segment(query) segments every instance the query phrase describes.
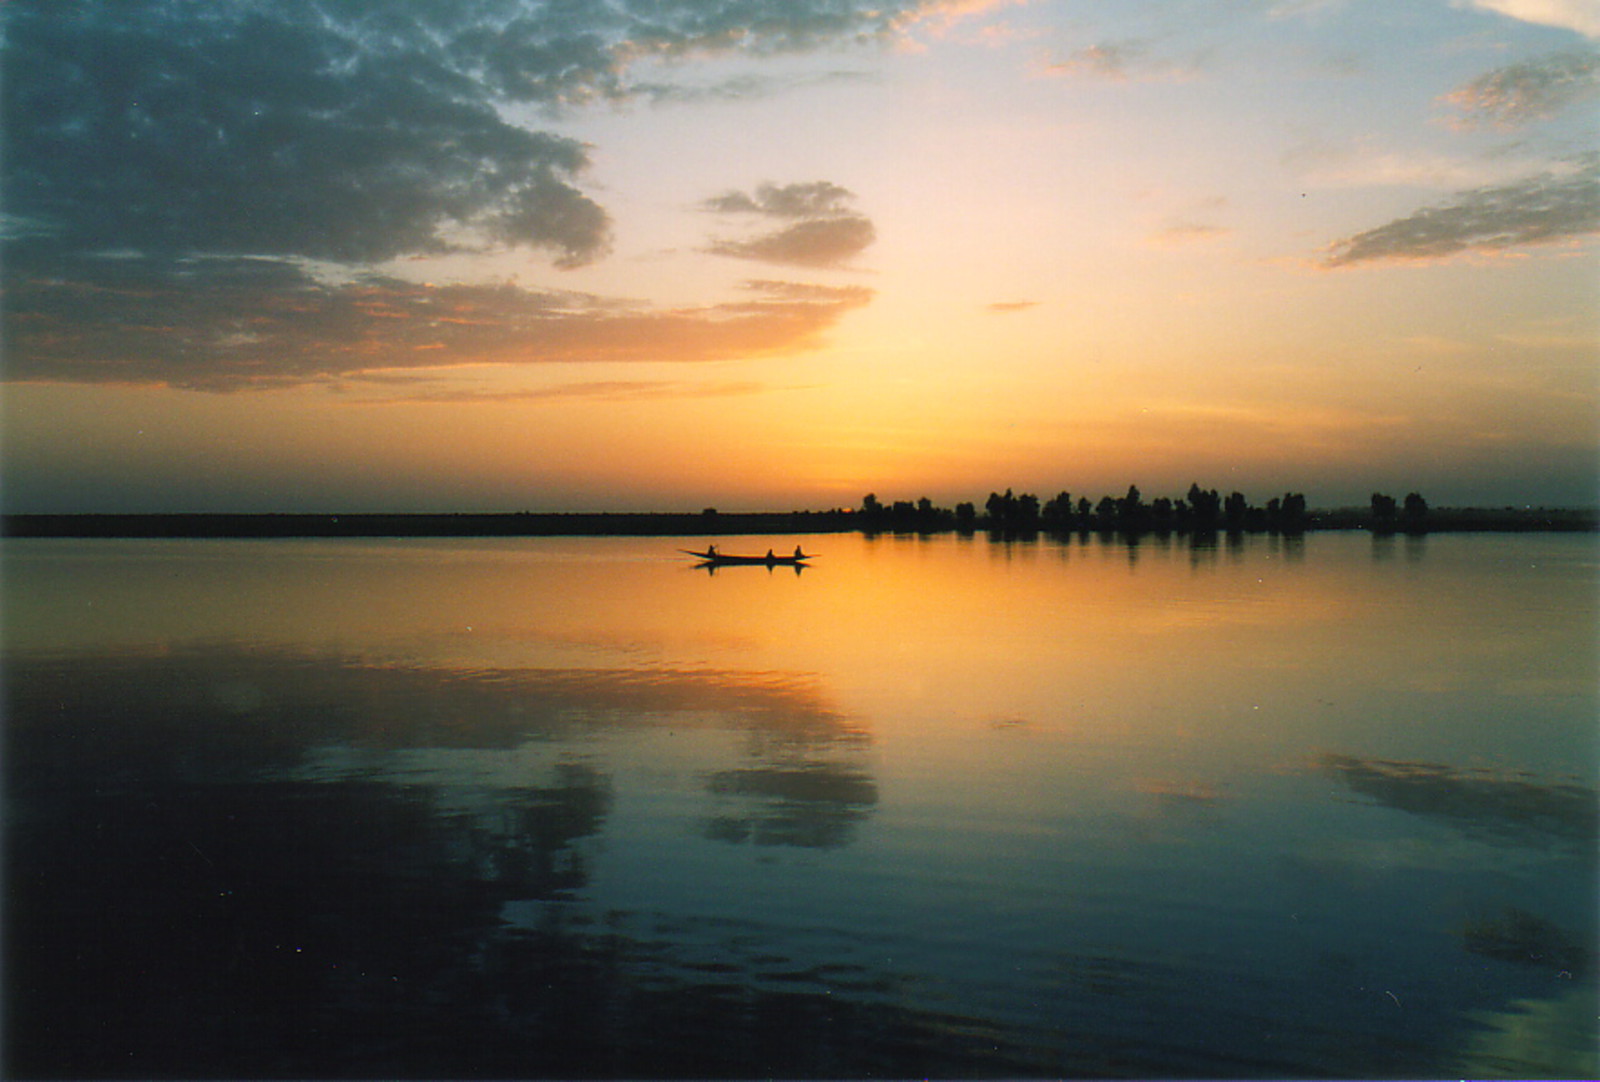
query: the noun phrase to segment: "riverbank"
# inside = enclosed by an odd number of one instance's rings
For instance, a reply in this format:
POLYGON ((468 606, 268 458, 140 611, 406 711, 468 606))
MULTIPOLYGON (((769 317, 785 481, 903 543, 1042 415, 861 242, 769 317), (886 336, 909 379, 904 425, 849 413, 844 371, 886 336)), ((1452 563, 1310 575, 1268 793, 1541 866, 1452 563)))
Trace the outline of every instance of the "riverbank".
POLYGON ((854 528, 850 511, 774 513, 530 513, 396 514, 22 514, 2 516, 5 537, 104 538, 229 538, 442 537, 549 536, 702 536, 844 532, 854 528))
MULTIPOLYGON (((13 514, 0 517, 2 536, 14 538, 234 538, 637 536, 718 536, 858 532, 896 532, 854 510, 775 513, 606 513, 318 514, 13 514)), ((1594 532, 1600 529, 1600 514, 1593 510, 1529 508, 1431 508, 1421 521, 1374 521, 1369 509, 1355 508, 1310 512, 1304 519, 1303 530, 1369 530, 1375 532, 1594 532)), ((949 532, 956 527, 945 525, 937 529, 905 532, 949 532)), ((978 532, 988 528, 981 517, 973 524, 978 532)), ((1033 532, 1052 532, 1042 521, 1033 532)), ((1096 532, 1073 526, 1062 532, 1096 532)), ((1269 532, 1247 525, 1242 532, 1269 532)))

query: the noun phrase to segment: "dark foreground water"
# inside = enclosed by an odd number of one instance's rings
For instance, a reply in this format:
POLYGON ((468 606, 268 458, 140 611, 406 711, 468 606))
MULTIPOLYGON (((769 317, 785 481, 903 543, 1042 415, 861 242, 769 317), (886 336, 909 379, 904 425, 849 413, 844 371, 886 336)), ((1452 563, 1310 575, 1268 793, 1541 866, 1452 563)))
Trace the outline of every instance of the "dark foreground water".
MULTIPOLYGON (((695 571, 672 539, 408 542, 12 542, 5 559, 6 1031, 7 1077, 1072 1076, 1595 1077, 1597 549, 1591 536, 1249 539, 1218 544, 874 539, 843 535, 806 539, 822 553, 813 569, 695 571)), ((792 548, 792 538, 756 538, 722 547, 792 548)))

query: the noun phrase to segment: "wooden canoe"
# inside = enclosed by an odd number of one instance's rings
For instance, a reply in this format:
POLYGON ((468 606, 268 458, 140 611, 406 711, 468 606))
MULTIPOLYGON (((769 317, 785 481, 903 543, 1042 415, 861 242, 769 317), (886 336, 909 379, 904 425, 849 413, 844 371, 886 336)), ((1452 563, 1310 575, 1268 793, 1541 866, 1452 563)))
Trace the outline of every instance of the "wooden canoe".
POLYGON ((760 556, 715 553, 708 551, 680 550, 699 559, 702 563, 716 565, 804 566, 805 562, 813 558, 812 554, 792 555, 778 555, 772 554, 760 556))

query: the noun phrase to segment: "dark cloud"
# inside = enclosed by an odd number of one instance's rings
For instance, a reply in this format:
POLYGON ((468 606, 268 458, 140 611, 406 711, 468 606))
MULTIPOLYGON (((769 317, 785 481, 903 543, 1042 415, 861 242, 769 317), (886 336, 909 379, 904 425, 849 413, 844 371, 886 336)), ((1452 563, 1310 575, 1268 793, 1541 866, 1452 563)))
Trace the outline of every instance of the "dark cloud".
MULTIPOLYGON (((526 289, 510 285, 426 285, 370 273, 333 284, 287 262, 244 258, 168 260, 84 257, 73 262, 64 278, 11 265, 7 304, 7 377, 12 380, 146 384, 215 391, 281 387, 340 379, 359 373, 414 370, 445 365, 604 361, 693 361, 731 359, 797 349, 812 344, 845 313, 870 301, 871 290, 747 282, 747 298, 723 304, 663 310, 573 292, 526 289)), ((26 262, 27 244, 17 245, 26 262)))
POLYGON ((832 217, 850 213, 849 204, 853 198, 851 191, 826 181, 817 181, 785 185, 763 184, 753 193, 729 192, 705 201, 705 209, 721 213, 749 213, 787 219, 810 219, 832 217))
POLYGON ((1600 56, 1592 52, 1572 52, 1554 54, 1497 69, 1475 79, 1446 96, 1443 100, 1459 111, 1461 124, 1470 127, 1486 125, 1512 127, 1547 118, 1600 92, 1600 56))
POLYGON ((845 82, 871 82, 875 76, 863 71, 838 70, 813 74, 780 76, 766 76, 747 74, 704 85, 680 82, 635 82, 631 88, 632 95, 662 104, 713 102, 735 102, 771 97, 806 87, 845 82))
POLYGON ((785 185, 762 184, 754 193, 733 191, 711 198, 702 205, 705 210, 721 214, 742 215, 793 222, 783 228, 744 240, 718 239, 706 250, 723 256, 807 267, 832 267, 842 265, 876 240, 872 222, 852 209, 853 193, 826 180, 785 185))
MULTIPOLYGON (((601 258, 610 247, 610 216, 582 187, 591 149, 577 140, 513 122, 530 105, 549 110, 665 95, 664 84, 633 82, 634 68, 720 53, 762 55, 885 39, 938 0, 868 4, 854 0, 616 0, 607 4, 502 0, 218 0, 203 4, 174 0, 0 4, 4 81, 0 85, 0 126, 8 139, 0 169, 4 200, 7 378, 134 381, 221 389, 411 364, 430 350, 463 349, 474 356, 578 359, 649 352, 634 336, 643 325, 660 332, 667 356, 724 356, 803 340, 861 295, 736 315, 715 304, 692 312, 617 311, 590 297, 569 312, 550 292, 413 286, 371 276, 371 264, 411 256, 524 247, 571 268, 601 258), (306 274, 308 260, 342 265, 351 285, 331 287, 306 274), (424 317, 458 303, 486 318, 474 326, 424 317)), ((845 214, 843 222, 750 250, 748 256, 812 265, 843 257, 870 240, 870 223, 845 214)))
POLYGON ((842 217, 801 222, 779 231, 746 241, 716 241, 708 250, 715 254, 774 263, 813 267, 831 267, 840 265, 869 246, 875 238, 875 229, 868 219, 860 217, 842 217))
POLYGON ((1495 252, 1524 246, 1560 242, 1600 231, 1600 158, 1589 157, 1578 162, 1573 170, 1563 173, 1547 173, 1508 185, 1477 189, 1459 194, 1455 199, 1336 242, 1323 263, 1332 268, 1372 262, 1438 259, 1470 251, 1495 252))
POLYGON ((512 102, 562 106, 635 96, 628 69, 641 60, 728 51, 762 54, 810 48, 833 41, 880 39, 932 0, 870 6, 848 2, 632 0, 606 4, 539 4, 517 0, 393 0, 379 5, 342 0, 236 0, 200 5, 163 0, 4 6, 3 124, 9 140, 4 168, 7 213, 44 224, 70 245, 142 250, 300 256, 360 263, 402 255, 516 244, 548 249, 563 266, 581 264, 605 252, 609 222, 604 211, 575 185, 588 163, 587 147, 572 139, 519 127, 505 120, 501 107, 512 102))
POLYGON ((576 140, 518 128, 503 121, 483 86, 449 63, 449 55, 419 34, 404 42, 378 36, 382 26, 324 20, 292 3, 271 9, 242 4, 190 5, 129 2, 99 6, 8 7, 3 122, 8 141, 4 170, 7 211, 37 221, 68 249, 101 248, 305 257, 351 262, 377 261, 405 254, 519 245, 548 249, 562 265, 583 264, 604 252, 609 229, 608 216, 573 183, 588 163, 586 148, 576 140))

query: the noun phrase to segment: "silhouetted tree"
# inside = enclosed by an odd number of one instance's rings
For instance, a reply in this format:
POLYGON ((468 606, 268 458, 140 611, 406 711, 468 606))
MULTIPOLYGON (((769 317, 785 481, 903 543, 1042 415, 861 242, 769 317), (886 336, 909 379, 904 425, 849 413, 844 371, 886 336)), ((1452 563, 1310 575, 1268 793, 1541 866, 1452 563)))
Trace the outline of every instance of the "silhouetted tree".
POLYGON ((1221 499, 1216 489, 1202 490, 1197 483, 1192 483, 1186 496, 1187 503, 1189 507, 1192 527, 1201 531, 1214 529, 1221 509, 1221 499))
POLYGON ((1003 495, 991 491, 985 505, 986 513, 991 521, 998 524, 1008 523, 1014 516, 1016 501, 1012 491, 1009 487, 1003 495))
POLYGON ((1425 530, 1428 507, 1426 500, 1417 492, 1411 492, 1405 498, 1403 504, 1403 517, 1406 529, 1412 532, 1421 532, 1425 530))
POLYGON ((1165 531, 1171 528, 1175 517, 1173 500, 1167 497, 1157 497, 1150 505, 1150 517, 1158 530, 1165 531))
POLYGON ((1030 530, 1037 529, 1040 512, 1040 503, 1036 495, 1026 493, 1018 495, 1008 488, 1004 494, 991 493, 985 505, 991 528, 1006 530, 1030 530))
POLYGON ((1249 510, 1248 502, 1242 493, 1234 491, 1227 498, 1224 504, 1224 515, 1230 527, 1236 528, 1243 525, 1249 510))
POLYGON ((1117 525, 1119 508, 1117 500, 1108 495, 1102 497, 1095 507, 1095 515, 1098 527, 1103 530, 1112 530, 1117 525))
POLYGON ((1286 493, 1281 503, 1279 515, 1279 527, 1285 532, 1299 532, 1304 529, 1306 513, 1306 498, 1303 493, 1286 493))
POLYGON ((1063 490, 1045 503, 1042 509, 1042 516, 1047 524, 1057 527, 1063 527, 1070 524, 1073 514, 1073 504, 1069 493, 1063 490))
POLYGON ((1130 485, 1125 496, 1119 503, 1118 510, 1120 518, 1125 528, 1136 529, 1142 525, 1147 510, 1143 502, 1142 495, 1136 485, 1130 485))
POLYGON ((976 517, 976 507, 971 501, 958 502, 955 509, 955 520, 958 529, 964 532, 970 532, 974 528, 976 517))
POLYGON ((1080 522, 1086 525, 1093 509, 1093 505, 1090 499, 1086 496, 1079 498, 1077 505, 1077 516, 1080 522))

